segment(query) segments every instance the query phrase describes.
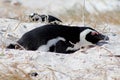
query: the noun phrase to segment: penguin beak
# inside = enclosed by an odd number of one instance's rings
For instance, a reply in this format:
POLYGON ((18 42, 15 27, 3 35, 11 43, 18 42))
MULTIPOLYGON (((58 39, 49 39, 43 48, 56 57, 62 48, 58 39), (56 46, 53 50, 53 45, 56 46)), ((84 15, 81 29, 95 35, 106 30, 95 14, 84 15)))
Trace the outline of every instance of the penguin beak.
POLYGON ((101 34, 98 34, 99 41, 100 40, 105 40, 105 41, 109 40, 109 37, 105 35, 101 34))
POLYGON ((104 44, 107 44, 106 40, 107 42, 109 39, 109 37, 105 35, 99 34, 99 38, 98 36, 99 40, 100 41, 95 44, 101 46, 104 44))

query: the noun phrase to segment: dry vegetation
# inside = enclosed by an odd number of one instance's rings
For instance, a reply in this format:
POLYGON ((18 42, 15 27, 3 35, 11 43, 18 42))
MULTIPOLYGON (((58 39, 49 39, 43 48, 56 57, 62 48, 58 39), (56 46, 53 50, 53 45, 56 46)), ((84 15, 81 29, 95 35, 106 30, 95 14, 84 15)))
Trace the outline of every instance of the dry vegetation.
MULTIPOLYGON (((120 13, 119 15, 120 11, 120 10, 116 10, 103 12, 96 11, 96 13, 89 13, 88 11, 84 10, 85 15, 84 19, 85 17, 85 23, 86 25, 90 25, 94 26, 98 24, 98 25, 101 24, 106 24, 104 23, 109 24, 107 23, 118 25, 120 24, 120 19, 119 21, 120 17, 120 13)), ((59 14, 63 20, 67 22, 68 21, 70 21, 74 23, 74 22, 78 22, 79 23, 83 22, 83 17, 84 13, 83 15, 83 10, 79 9, 80 8, 75 9, 73 8, 69 8, 71 9, 67 10, 63 13, 59 14)))
MULTIPOLYGON (((77 7, 75 6, 80 4, 74 4, 76 5, 68 9, 64 8, 64 9, 65 10, 60 13, 58 13, 59 18, 63 20, 65 22, 71 23, 69 22, 76 23, 82 23, 83 21, 83 16, 85 13, 85 24, 88 25, 94 26, 98 24, 102 24, 107 23, 107 24, 109 23, 113 24, 118 25, 120 24, 120 19, 119 21, 120 15, 120 10, 118 6, 118 9, 110 11, 106 11, 100 12, 94 7, 94 8, 96 11, 96 13, 89 13, 85 8, 84 10, 83 6, 77 6, 77 7)), ((1 10, 0 11, 1 14, 0 17, 6 18, 4 17, 9 18, 18 19, 24 22, 25 21, 29 21, 27 20, 26 19, 27 16, 25 12, 27 12, 27 11, 32 13, 31 11, 37 12, 41 12, 44 10, 40 8, 41 9, 31 10, 30 12, 30 8, 27 8, 18 3, 14 4, 10 4, 9 2, 6 3, 0 2, 0 7, 3 9, 1 10)), ((52 12, 48 10, 48 12, 52 13, 52 12)))
POLYGON ((29 74, 27 73, 23 70, 19 68, 18 68, 16 64, 13 65, 15 66, 9 66, 9 67, 5 65, 2 63, 0 65, 2 66, 2 70, 0 70, 0 80, 31 80, 33 79, 29 76, 31 75, 27 75, 29 74))
POLYGON ((18 3, 20 2, 12 4, 9 2, 1 2, 0 0, 0 11, 1 15, 0 13, 0 18, 4 18, 17 19, 21 20, 21 18, 23 18, 25 14, 26 13, 24 13, 26 9, 23 5, 22 7, 22 4, 18 3))

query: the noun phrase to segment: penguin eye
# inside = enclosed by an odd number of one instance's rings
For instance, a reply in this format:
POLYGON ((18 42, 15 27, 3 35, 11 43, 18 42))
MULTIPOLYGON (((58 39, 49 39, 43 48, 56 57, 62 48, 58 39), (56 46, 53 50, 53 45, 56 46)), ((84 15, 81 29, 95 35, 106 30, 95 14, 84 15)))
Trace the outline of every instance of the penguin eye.
POLYGON ((94 35, 92 36, 97 35, 100 33, 95 31, 90 33, 92 34, 90 35, 94 35))

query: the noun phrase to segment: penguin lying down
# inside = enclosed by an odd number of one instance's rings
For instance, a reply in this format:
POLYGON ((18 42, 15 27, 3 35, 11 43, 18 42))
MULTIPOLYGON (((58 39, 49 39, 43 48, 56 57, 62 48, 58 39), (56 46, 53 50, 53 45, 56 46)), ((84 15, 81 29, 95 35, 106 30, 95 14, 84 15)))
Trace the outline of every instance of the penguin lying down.
POLYGON ((11 44, 6 48, 12 49, 16 49, 20 48, 18 49, 34 50, 46 51, 47 53, 47 51, 51 52, 64 53, 72 53, 78 50, 83 46, 86 46, 96 44, 100 41, 103 40, 108 40, 110 39, 106 36, 93 29, 89 27, 84 27, 72 26, 60 25, 56 25, 48 24, 50 25, 45 25, 34 29, 26 33, 18 40, 16 44, 11 44))

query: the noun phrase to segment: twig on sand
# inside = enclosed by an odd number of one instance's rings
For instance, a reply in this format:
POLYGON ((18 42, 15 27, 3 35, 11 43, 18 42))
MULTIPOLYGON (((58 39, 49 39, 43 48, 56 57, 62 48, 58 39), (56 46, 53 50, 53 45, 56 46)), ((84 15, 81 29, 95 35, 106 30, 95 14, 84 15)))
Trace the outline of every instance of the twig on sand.
POLYGON ((98 47, 105 50, 110 54, 105 56, 112 57, 114 57, 118 62, 119 65, 120 63, 120 59, 119 61, 120 55, 114 55, 114 53, 106 48, 105 47, 97 46, 98 47))
POLYGON ((13 31, 14 31, 18 28, 21 23, 21 20, 14 29, 13 31))

